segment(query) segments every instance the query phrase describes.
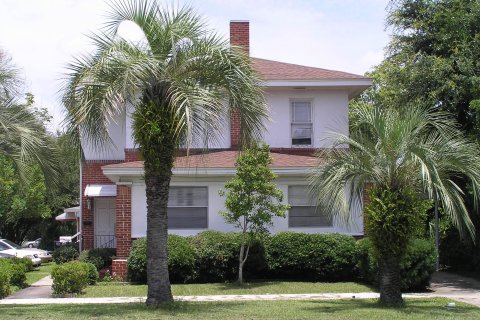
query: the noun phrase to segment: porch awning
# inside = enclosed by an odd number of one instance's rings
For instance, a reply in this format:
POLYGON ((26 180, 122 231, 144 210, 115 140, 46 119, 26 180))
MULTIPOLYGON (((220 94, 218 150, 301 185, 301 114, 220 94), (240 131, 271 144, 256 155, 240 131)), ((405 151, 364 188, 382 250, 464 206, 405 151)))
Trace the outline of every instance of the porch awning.
POLYGON ((55 217, 55 220, 58 221, 75 221, 80 211, 80 207, 78 205, 77 207, 65 208, 63 213, 55 217))
POLYGON ((84 195, 88 197, 112 197, 116 196, 116 185, 98 185, 90 184, 88 185, 87 185, 85 190, 84 195))

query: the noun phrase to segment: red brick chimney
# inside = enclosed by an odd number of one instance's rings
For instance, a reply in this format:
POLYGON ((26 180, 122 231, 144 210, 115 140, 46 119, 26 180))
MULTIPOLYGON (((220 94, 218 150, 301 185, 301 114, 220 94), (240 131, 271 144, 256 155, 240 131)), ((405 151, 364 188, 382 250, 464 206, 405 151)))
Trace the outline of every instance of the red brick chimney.
MULTIPOLYGON (((242 47, 249 56, 249 21, 234 20, 230 22, 230 45, 233 46, 242 47)), ((230 124, 231 146, 232 148, 236 148, 240 141, 240 118, 238 112, 232 112, 230 118, 230 124)))

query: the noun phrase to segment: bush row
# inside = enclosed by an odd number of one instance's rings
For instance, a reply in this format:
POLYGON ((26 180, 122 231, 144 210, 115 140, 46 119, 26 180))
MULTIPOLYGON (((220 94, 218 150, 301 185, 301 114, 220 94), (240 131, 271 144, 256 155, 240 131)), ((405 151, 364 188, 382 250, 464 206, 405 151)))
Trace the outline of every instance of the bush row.
POLYGON ((54 294, 76 294, 81 292, 88 285, 92 285, 96 284, 98 277, 97 268, 91 263, 75 261, 71 261, 62 264, 58 264, 53 267, 51 274, 53 281, 52 289, 54 294))
POLYGON ((112 261, 116 254, 116 248, 95 248, 97 249, 86 250, 82 251, 79 256, 79 260, 83 262, 87 262, 92 264, 99 270, 108 267, 112 266, 112 261))
POLYGON ((11 259, 0 259, 0 299, 10 294, 10 286, 13 285, 22 288, 26 286, 26 272, 32 271, 34 267, 30 258, 13 258, 11 259))
MULTIPOLYGON (((376 261, 372 253, 370 240, 357 241, 351 236, 336 234, 309 234, 289 232, 281 232, 253 242, 245 268, 246 279, 280 279, 314 281, 348 281, 361 279, 368 283, 376 284, 377 272, 376 261)), ((235 280, 237 276, 238 256, 240 245, 240 235, 236 233, 224 233, 213 231, 206 231, 192 237, 169 236, 168 241, 169 259, 168 264, 171 283, 203 282, 222 282, 235 280)), ((429 241, 417 240, 411 242, 408 253, 402 262, 403 290, 419 289, 427 284, 434 269, 434 247, 429 241)), ((146 283, 146 239, 135 240, 128 261, 128 273, 130 281, 146 283)))

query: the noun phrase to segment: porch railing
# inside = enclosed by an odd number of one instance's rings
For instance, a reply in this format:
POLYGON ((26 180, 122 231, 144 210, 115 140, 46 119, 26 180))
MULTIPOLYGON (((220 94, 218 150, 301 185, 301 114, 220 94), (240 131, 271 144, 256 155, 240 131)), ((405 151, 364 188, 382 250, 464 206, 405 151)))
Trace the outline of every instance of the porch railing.
POLYGON ((98 248, 115 248, 116 246, 116 240, 114 235, 95 235, 95 247, 98 248))

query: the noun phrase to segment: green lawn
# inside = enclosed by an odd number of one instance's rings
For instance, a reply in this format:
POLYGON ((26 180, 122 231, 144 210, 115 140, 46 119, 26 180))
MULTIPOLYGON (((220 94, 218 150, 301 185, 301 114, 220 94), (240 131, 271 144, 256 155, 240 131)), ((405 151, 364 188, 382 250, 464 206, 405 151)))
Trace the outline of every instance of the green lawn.
POLYGON ((177 302, 158 309, 149 309, 142 304, 66 305, 17 305, 0 306, 0 315, 3 320, 16 319, 67 319, 71 320, 82 319, 139 319, 143 320, 156 319, 276 319, 366 319, 370 320, 381 319, 395 320, 400 319, 480 319, 480 308, 469 305, 458 303, 455 309, 450 310, 444 307, 448 303, 448 299, 435 299, 421 300, 408 300, 405 308, 397 309, 387 309, 379 307, 374 300, 341 300, 319 301, 270 301, 236 302, 177 302))
MULTIPOLYGON (((26 284, 29 286, 41 279, 49 275, 50 275, 52 267, 54 266, 54 262, 50 262, 48 263, 44 263, 33 271, 29 272, 26 273, 26 284)), ((11 286, 11 292, 13 293, 18 291, 22 289, 22 288, 15 286, 11 286)))
POLYGON ((47 276, 50 275, 52 268, 55 264, 56 263, 50 262, 48 263, 42 263, 40 267, 36 268, 34 271, 26 273, 27 282, 28 286, 47 276))
MULTIPOLYGON (((363 292, 372 292, 371 288, 365 285, 351 282, 337 283, 288 282, 256 282, 254 283, 247 283, 241 286, 235 283, 194 284, 182 284, 172 285, 173 295, 225 295, 230 294, 234 295, 241 294, 284 294, 307 293, 316 293, 363 292)), ((136 285, 112 283, 100 283, 94 286, 89 286, 81 297, 117 297, 140 296, 146 296, 147 292, 147 285, 136 285)))

